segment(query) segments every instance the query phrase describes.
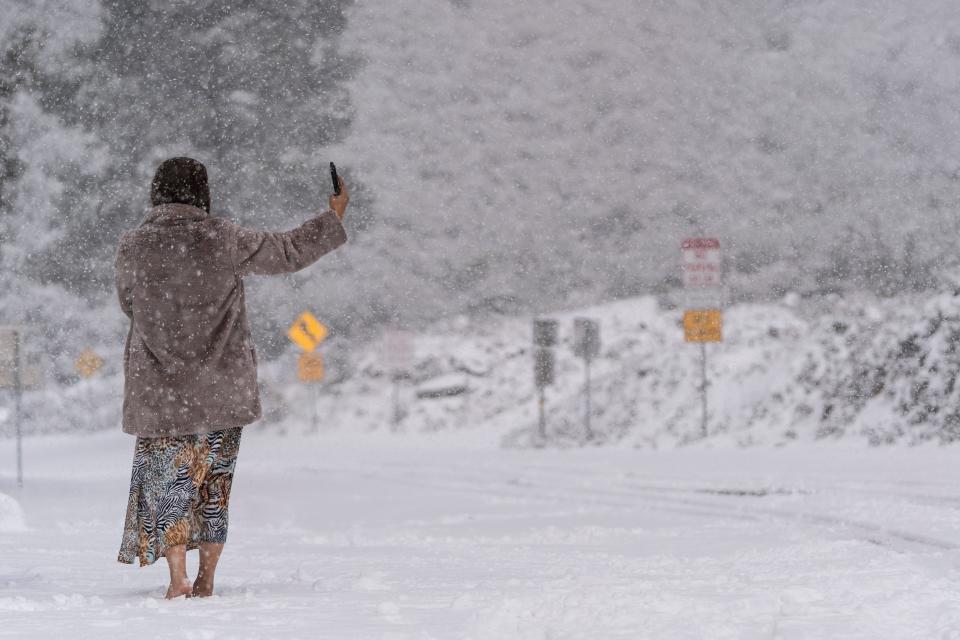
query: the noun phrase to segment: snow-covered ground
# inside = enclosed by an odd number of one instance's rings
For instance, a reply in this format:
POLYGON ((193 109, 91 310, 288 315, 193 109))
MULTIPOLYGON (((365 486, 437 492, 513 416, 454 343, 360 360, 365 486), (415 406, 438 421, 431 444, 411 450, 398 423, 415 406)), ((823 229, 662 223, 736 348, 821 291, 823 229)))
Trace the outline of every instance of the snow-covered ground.
POLYGON ((693 638, 960 638, 960 467, 954 447, 862 448, 841 444, 746 449, 694 447, 658 452, 626 449, 504 450, 457 432, 424 436, 368 435, 277 436, 249 430, 241 447, 231 511, 231 534, 218 576, 219 596, 204 600, 162 601, 166 566, 139 568, 114 563, 122 527, 133 438, 117 433, 37 437, 25 442, 26 482, 22 491, 14 485, 12 440, 0 441, 0 500, 0 638, 439 638, 506 639, 693 638))

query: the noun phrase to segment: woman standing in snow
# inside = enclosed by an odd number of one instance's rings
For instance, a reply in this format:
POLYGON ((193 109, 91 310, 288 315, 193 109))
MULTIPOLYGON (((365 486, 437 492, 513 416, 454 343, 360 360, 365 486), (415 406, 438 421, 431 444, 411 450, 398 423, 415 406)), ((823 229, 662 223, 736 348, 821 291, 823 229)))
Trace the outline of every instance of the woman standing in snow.
POLYGON ((121 309, 131 320, 124 356, 123 431, 137 436, 128 504, 119 562, 131 563, 138 557, 142 567, 166 556, 171 580, 165 597, 212 595, 216 566, 226 539, 230 490, 242 428, 261 417, 254 349, 246 317, 243 282, 244 275, 290 273, 304 268, 347 241, 342 221, 349 199, 341 180, 341 195, 330 195, 328 210, 289 232, 275 233, 247 229, 211 214, 206 168, 191 158, 174 158, 161 163, 151 184, 151 211, 140 226, 122 235, 116 258, 116 281, 121 309), (190 582, 186 570, 186 550, 200 548, 200 563, 196 581, 190 582))

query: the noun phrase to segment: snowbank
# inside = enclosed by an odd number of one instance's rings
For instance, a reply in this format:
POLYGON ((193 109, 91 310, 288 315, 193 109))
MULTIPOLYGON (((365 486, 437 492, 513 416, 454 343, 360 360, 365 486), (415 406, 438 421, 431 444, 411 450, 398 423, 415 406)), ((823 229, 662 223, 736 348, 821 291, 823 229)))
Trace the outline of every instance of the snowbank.
POLYGON ((0 533, 21 532, 27 529, 22 508, 16 500, 8 495, 0 493, 0 533))
MULTIPOLYGON (((949 286, 937 293, 881 299, 868 295, 802 300, 793 295, 774 303, 736 305, 724 312, 724 343, 707 346, 709 442, 736 446, 773 445, 829 438, 851 438, 875 444, 898 442, 953 441, 960 433, 960 392, 954 383, 960 372, 960 299, 949 286)), ((641 297, 554 315, 560 323, 556 383, 547 392, 548 444, 574 447, 586 443, 650 447, 677 446, 701 440, 700 349, 682 341, 681 310, 662 306, 653 297, 641 297), (583 426, 585 365, 572 354, 573 318, 583 315, 601 322, 603 347, 592 367, 592 432, 588 438, 583 426)), ((318 429, 393 430, 403 433, 477 429, 510 446, 531 446, 536 413, 531 356, 531 318, 509 318, 471 324, 467 321, 431 327, 416 337, 416 355, 409 380, 400 384, 402 422, 393 426, 392 384, 383 366, 384 345, 375 343, 353 356, 353 372, 341 382, 317 390, 318 429), (435 381, 457 380, 469 391, 451 397, 417 398, 415 391, 435 381)), ((289 361, 272 363, 275 385, 270 399, 282 424, 308 423, 312 391, 292 381, 289 361)))
MULTIPOLYGON (((946 282, 940 291, 882 299, 867 295, 802 299, 791 295, 778 302, 736 305, 724 311, 724 343, 707 345, 708 443, 729 446, 780 445, 797 441, 846 438, 876 444, 892 443, 951 442, 960 437, 960 295, 960 288, 946 282)), ((537 419, 536 395, 532 380, 531 317, 460 318, 426 327, 414 336, 415 347, 407 378, 399 382, 399 421, 395 421, 394 384, 385 364, 386 344, 382 339, 336 352, 326 345, 329 379, 320 385, 304 385, 296 380, 296 350, 261 366, 265 418, 257 428, 279 432, 392 433, 398 437, 448 435, 510 446, 541 444, 532 437, 537 419)), ((680 309, 651 297, 639 297, 552 315, 560 322, 555 384, 547 390, 547 444, 555 446, 610 445, 651 448, 679 446, 702 441, 700 392, 700 347, 683 342, 680 309), (573 320, 583 315, 601 321, 602 350, 592 367, 592 434, 584 432, 584 363, 572 354, 573 320)), ((118 428, 122 381, 115 376, 64 387, 54 386, 26 394, 24 423, 26 432, 118 428)))

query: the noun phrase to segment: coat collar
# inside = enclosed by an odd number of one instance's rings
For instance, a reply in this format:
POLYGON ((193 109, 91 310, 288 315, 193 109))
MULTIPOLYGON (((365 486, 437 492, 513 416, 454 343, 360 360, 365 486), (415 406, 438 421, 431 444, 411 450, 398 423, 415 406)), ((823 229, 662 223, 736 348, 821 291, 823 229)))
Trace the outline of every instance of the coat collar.
POLYGON ((152 224, 164 226, 171 225, 183 222, 196 221, 208 217, 208 214, 202 209, 191 205, 180 203, 169 203, 155 206, 150 211, 141 224, 141 226, 152 224))

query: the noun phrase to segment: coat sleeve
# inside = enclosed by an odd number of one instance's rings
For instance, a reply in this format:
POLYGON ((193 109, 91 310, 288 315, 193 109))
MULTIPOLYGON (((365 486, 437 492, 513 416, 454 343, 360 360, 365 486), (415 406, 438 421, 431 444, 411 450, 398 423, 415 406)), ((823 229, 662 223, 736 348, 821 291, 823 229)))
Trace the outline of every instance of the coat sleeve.
POLYGON ((126 263, 124 252, 124 244, 122 238, 118 248, 115 264, 115 282, 119 300, 120 307, 123 312, 128 318, 132 319, 132 297, 131 290, 132 284, 129 272, 129 267, 126 263))
POLYGON ((239 275, 269 275, 293 272, 303 269, 312 264, 322 256, 345 243, 347 239, 346 232, 338 217, 331 209, 307 221, 295 229, 284 232, 266 232, 234 225, 233 261, 235 272, 239 275))

